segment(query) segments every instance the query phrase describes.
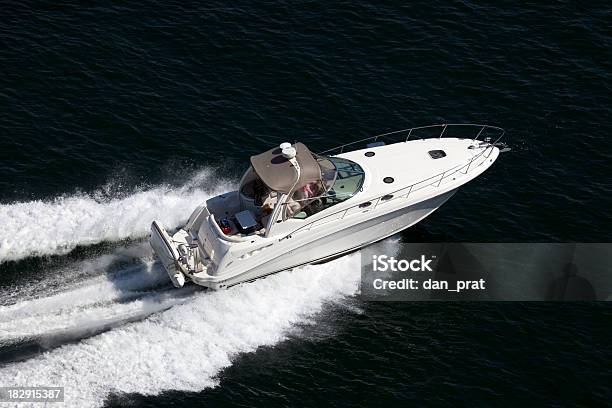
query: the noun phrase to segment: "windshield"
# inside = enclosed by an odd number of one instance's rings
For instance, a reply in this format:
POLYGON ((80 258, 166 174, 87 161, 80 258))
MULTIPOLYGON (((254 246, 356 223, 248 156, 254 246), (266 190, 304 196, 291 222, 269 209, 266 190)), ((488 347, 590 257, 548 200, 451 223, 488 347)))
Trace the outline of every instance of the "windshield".
POLYGON ((335 157, 327 157, 316 155, 316 158, 321 170, 322 181, 315 186, 308 185, 293 192, 288 200, 286 204, 285 219, 292 218, 304 219, 329 207, 348 199, 361 189, 364 179, 364 173, 362 168, 358 164, 346 159, 335 157))
POLYGON ((364 174, 363 170, 358 164, 346 159, 335 157, 325 158, 334 166, 333 177, 328 176, 329 186, 327 189, 328 194, 334 195, 340 198, 346 199, 355 194, 362 186, 364 178, 364 174))

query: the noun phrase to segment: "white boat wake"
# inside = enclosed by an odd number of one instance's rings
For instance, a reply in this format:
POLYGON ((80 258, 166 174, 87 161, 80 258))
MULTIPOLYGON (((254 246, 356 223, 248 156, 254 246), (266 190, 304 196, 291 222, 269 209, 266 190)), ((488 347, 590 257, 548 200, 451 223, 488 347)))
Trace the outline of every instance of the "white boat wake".
MULTIPOLYGON (((307 266, 219 292, 204 291, 193 286, 178 290, 171 288, 169 280, 159 263, 153 259, 147 243, 142 242, 84 261, 76 262, 54 271, 39 271, 46 274, 30 291, 19 287, 0 290, 0 295, 13 293, 0 309, 0 354, 34 339, 51 342, 48 351, 18 362, 0 363, 0 383, 4 386, 65 386, 65 406, 84 407, 101 406, 110 393, 137 393, 152 395, 168 390, 198 391, 217 385, 219 372, 232 364, 237 355, 281 342, 304 325, 314 324, 318 313, 327 305, 335 304, 355 314, 361 311, 346 300, 359 292, 360 270, 360 254, 353 254, 322 265, 307 266)), ((6 245, 7 236, 4 232, 3 256, 17 258, 38 253, 60 253, 73 245, 147 234, 149 219, 162 216, 169 225, 178 225, 200 201, 207 197, 205 190, 185 187, 173 190, 162 188, 139 192, 116 202, 100 203, 83 198, 73 198, 63 202, 31 204, 2 210, 2 217, 12 216, 24 222, 27 217, 36 217, 31 227, 44 232, 60 221, 46 223, 30 212, 28 205, 40 205, 55 216, 68 215, 73 224, 40 245, 18 252, 15 245, 6 245), (79 235, 75 214, 85 214, 98 221, 105 220, 95 231, 79 235), (80 210, 80 204, 89 210, 80 210)), ((382 244, 395 246, 393 241, 382 244)))
POLYGON ((285 339, 296 324, 312 324, 312 318, 325 304, 343 301, 345 297, 357 293, 359 285, 359 254, 354 254, 323 265, 306 267, 281 273, 252 283, 217 292, 194 291, 186 296, 171 295, 166 302, 155 296, 150 301, 108 302, 116 293, 102 288, 102 282, 43 299, 0 308, 0 333, 14 341, 20 336, 42 335, 63 330, 83 329, 82 325, 92 324, 141 312, 148 307, 164 308, 174 302, 174 306, 138 322, 128 323, 73 344, 67 344, 25 361, 7 364, 0 369, 0 385, 64 386, 66 406, 101 406, 110 392, 154 394, 167 390, 200 390, 217 384, 216 376, 223 368, 228 367, 237 354, 254 351, 261 346, 275 344, 285 339), (70 304, 73 297, 80 306, 70 304))
POLYGON ((111 199, 99 197, 106 195, 101 192, 91 195, 84 194, 60 197, 49 201, 20 202, 0 205, 0 263, 10 260, 17 260, 30 256, 36 256, 68 253, 79 245, 89 245, 107 241, 116 241, 121 239, 142 237, 148 234, 151 221, 157 218, 170 228, 177 227, 186 220, 197 204, 203 202, 212 195, 230 189, 232 184, 228 182, 215 182, 213 170, 203 170, 191 177, 186 184, 179 187, 161 186, 135 192, 125 197, 111 199))
MULTIPOLYGON (((31 291, 25 296, 13 295, 9 306, 0 306, 0 346, 14 344, 30 339, 52 346, 53 342, 85 337, 116 325, 136 319, 140 320, 150 315, 182 302, 198 288, 190 287, 180 290, 171 290, 166 272, 153 259, 147 243, 141 243, 130 248, 116 250, 111 254, 101 256, 91 260, 76 263, 67 268, 63 268, 57 271, 46 271, 51 276, 37 283, 36 297, 31 291), (70 272, 74 272, 75 278, 65 282, 59 282, 70 272), (112 271, 112 265, 116 262, 123 262, 119 271, 112 271)), ((9 290, 0 290, 0 296, 9 290)))

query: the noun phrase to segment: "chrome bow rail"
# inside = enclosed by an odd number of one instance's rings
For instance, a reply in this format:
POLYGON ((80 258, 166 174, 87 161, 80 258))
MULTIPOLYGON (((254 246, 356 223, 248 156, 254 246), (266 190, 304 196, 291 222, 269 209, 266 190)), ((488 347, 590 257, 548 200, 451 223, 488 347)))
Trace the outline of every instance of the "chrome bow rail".
POLYGON ((386 133, 362 139, 332 148, 319 153, 322 154, 340 154, 344 152, 345 147, 357 145, 365 143, 373 143, 382 141, 392 143, 417 139, 451 137, 468 138, 478 140, 482 140, 494 144, 499 142, 505 133, 504 129, 494 126, 468 123, 462 124, 454 124, 439 124, 410 128, 386 133), (466 135, 464 131, 466 128, 468 131, 473 130, 471 134, 466 135), (436 130, 435 134, 432 130, 436 130))
POLYGON ((442 128, 436 138, 459 136, 449 134, 448 129, 461 127, 465 129, 471 127, 477 129, 477 134, 471 140, 482 140, 483 150, 471 158, 468 162, 402 188, 370 200, 366 202, 356 203, 350 207, 332 213, 324 217, 301 226, 279 239, 279 241, 290 238, 296 233, 300 231, 310 230, 313 226, 331 219, 343 219, 346 215, 355 211, 367 211, 375 209, 379 204, 399 198, 407 199, 413 193, 427 187, 439 187, 443 180, 458 173, 467 174, 476 160, 484 157, 484 159, 474 167, 479 167, 491 154, 496 146, 503 152, 506 145, 499 142, 505 133, 504 129, 495 126, 472 124, 439 124, 412 128, 383 134, 339 146, 321 153, 324 154, 340 148, 339 154, 343 152, 344 147, 366 142, 371 143, 384 140, 396 143, 403 140, 390 140, 390 136, 407 135, 403 141, 407 141, 412 137, 414 139, 431 137, 418 137, 417 132, 428 129, 442 128), (495 132, 494 138, 487 133, 491 131, 495 132))

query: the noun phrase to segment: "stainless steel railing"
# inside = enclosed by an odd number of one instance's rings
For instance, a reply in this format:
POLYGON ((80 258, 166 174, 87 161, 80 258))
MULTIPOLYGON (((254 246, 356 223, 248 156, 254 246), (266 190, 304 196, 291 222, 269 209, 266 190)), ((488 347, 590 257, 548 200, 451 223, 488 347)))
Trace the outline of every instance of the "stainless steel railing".
POLYGON ((322 154, 339 154, 343 153, 346 147, 360 144, 382 141, 393 143, 417 139, 432 138, 432 136, 426 137, 419 137, 419 133, 423 136, 423 130, 441 129, 438 135, 433 137, 441 138, 444 137, 458 137, 451 132, 458 129, 474 128, 474 137, 471 137, 472 140, 481 140, 478 138, 488 139, 496 139, 492 143, 498 143, 505 134, 505 130, 495 126, 468 123, 464 124, 454 124, 439 124, 416 127, 385 133, 362 139, 335 147, 319 153, 322 154), (493 138, 489 133, 494 132, 493 138))

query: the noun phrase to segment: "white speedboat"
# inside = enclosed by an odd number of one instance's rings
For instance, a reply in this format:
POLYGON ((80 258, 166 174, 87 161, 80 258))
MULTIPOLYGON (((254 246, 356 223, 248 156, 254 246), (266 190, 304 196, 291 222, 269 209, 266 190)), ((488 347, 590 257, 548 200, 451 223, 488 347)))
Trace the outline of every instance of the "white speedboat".
POLYGON ((457 125, 443 124, 403 130, 372 137, 335 148, 325 154, 314 154, 302 143, 286 143, 250 158, 251 165, 242 178, 238 191, 228 192, 210 199, 195 209, 184 227, 171 235, 156 220, 152 223, 150 244, 163 264, 175 286, 180 287, 188 281, 214 289, 224 288, 304 264, 324 261, 358 249, 390 236, 415 224, 436 210, 462 186, 488 169, 506 147, 499 142, 505 131, 499 128, 485 125, 457 125), (459 130, 472 132, 468 138, 451 136, 459 130))

